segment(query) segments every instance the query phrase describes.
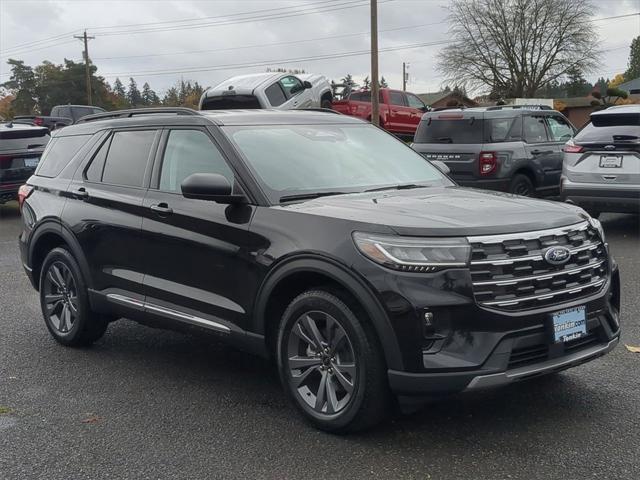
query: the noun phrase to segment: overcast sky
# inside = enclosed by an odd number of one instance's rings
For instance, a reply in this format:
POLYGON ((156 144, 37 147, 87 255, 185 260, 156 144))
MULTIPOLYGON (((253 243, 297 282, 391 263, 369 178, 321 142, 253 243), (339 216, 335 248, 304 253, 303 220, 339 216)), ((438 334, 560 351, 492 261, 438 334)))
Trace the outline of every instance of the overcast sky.
MULTIPOLYGON (((358 81, 368 74, 370 65, 367 51, 369 47, 369 0, 111 0, 107 1, 87 0, 64 1, 0 0, 0 83, 9 79, 8 58, 20 59, 33 66, 45 60, 60 64, 64 58, 81 61, 82 43, 72 37, 85 29, 96 38, 89 43, 90 55, 100 74, 112 84, 117 75, 126 84, 132 75, 141 87, 146 80, 159 95, 181 78, 195 80, 208 87, 233 75, 265 71, 267 67, 304 68, 307 72, 320 73, 337 80, 350 72, 358 81), (311 58, 344 54, 342 58, 311 58)), ((392 88, 401 88, 402 61, 409 63, 409 90, 419 93, 438 90, 443 82, 435 68, 435 57, 442 45, 423 45, 447 41, 447 0, 379 0, 379 23, 380 71, 392 88)), ((626 70, 631 39, 640 34, 640 16, 596 22, 600 45, 606 51, 601 69, 589 81, 600 75, 611 77, 626 70)), ((640 0, 598 0, 594 18, 640 12, 640 0)))

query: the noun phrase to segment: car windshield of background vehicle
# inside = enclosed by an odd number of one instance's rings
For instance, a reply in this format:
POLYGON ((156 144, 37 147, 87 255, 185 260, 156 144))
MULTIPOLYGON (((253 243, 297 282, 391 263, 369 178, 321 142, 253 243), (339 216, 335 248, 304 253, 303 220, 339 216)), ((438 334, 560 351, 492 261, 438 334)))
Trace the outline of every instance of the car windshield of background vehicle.
POLYGON ((395 138, 370 125, 281 125, 277 126, 263 126, 222 127, 242 153, 251 169, 261 182, 272 202, 277 204, 281 197, 309 193, 336 192, 353 193, 388 186, 392 188, 399 185, 416 184, 427 186, 448 186, 454 184, 421 156, 395 138))

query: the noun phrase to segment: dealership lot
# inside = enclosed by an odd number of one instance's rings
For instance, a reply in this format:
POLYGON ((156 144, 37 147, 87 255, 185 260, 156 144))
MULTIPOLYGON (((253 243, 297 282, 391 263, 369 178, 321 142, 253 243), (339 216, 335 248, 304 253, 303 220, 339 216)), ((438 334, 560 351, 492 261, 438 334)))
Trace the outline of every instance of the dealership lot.
MULTIPOLYGON (((56 344, 44 329, 37 297, 21 269, 17 247, 20 219, 15 202, 0 207, 0 474, 2 479, 43 478, 345 478, 349 477, 442 479, 453 478, 638 478, 640 448, 640 354, 630 352, 622 345, 601 359, 550 378, 544 378, 503 389, 456 397, 366 433, 341 438, 311 429, 290 411, 273 370, 263 361, 216 342, 148 328, 124 320, 111 325, 106 336, 90 349, 69 350, 56 344)), ((640 224, 637 216, 605 215, 601 218, 614 255, 621 266, 623 343, 640 346, 640 329, 637 316, 640 309, 640 224)))

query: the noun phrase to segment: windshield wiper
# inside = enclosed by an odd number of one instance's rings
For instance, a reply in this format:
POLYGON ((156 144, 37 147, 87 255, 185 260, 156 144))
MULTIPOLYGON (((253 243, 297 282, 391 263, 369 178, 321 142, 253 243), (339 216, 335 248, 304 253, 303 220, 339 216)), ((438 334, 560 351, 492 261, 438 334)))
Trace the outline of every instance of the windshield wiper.
POLYGON ((341 195, 346 194, 351 192, 331 191, 333 192, 319 192, 298 194, 288 195, 280 197, 279 202, 295 201, 304 200, 308 200, 322 197, 326 196, 341 195))
POLYGON ((381 187, 365 190, 365 192, 372 192, 388 190, 404 190, 427 187, 427 185, 411 184, 402 184, 398 185, 393 185, 389 186, 381 187))

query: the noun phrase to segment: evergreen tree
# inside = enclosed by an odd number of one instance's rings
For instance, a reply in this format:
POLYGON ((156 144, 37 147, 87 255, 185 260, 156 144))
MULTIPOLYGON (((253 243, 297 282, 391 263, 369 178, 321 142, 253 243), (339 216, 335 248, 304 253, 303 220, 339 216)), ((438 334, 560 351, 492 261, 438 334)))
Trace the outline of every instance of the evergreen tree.
POLYGON ((114 83, 113 90, 114 94, 115 94, 123 99, 126 98, 126 92, 124 87, 122 83, 119 78, 116 78, 115 82, 114 83))
POLYGON ((143 88, 141 96, 142 104, 146 106, 150 106, 157 105, 157 97, 156 93, 152 90, 147 82, 144 82, 143 88))
POLYGON ((133 78, 130 78, 129 87, 126 96, 130 107, 134 107, 138 106, 142 104, 142 99, 141 94, 137 87, 137 84, 133 78))
POLYGON ((384 76, 382 76, 379 83, 380 88, 388 88, 388 85, 384 76))
POLYGON ((163 105, 167 106, 171 106, 175 107, 180 105, 178 95, 178 89, 175 87, 171 87, 166 92, 162 101, 163 105))
POLYGON ((11 102, 11 106, 15 115, 36 113, 37 102, 36 101, 36 79, 32 67, 25 65, 23 61, 10 59, 6 62, 11 66, 11 75, 10 80, 0 85, 0 86, 7 89, 15 97, 11 102))
POLYGON ((348 86, 352 90, 356 90, 359 86, 354 80, 351 74, 347 74, 346 76, 341 79, 341 83, 342 83, 348 86))
POLYGON ((640 77, 640 36, 637 36, 631 43, 631 45, 629 57, 628 68, 624 73, 625 81, 630 81, 640 77))
POLYGON ((369 77, 370 76, 366 76, 363 80, 363 89, 368 90, 371 88, 371 83, 369 77))

